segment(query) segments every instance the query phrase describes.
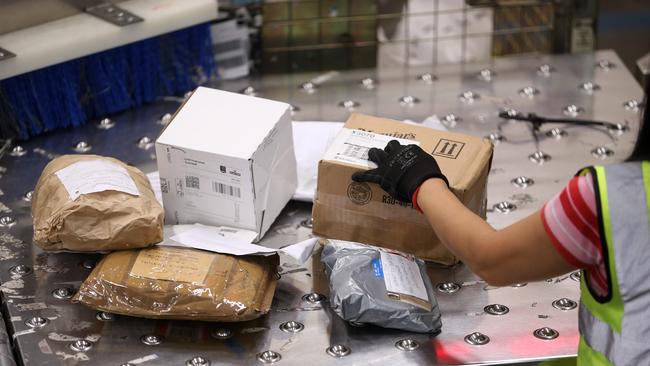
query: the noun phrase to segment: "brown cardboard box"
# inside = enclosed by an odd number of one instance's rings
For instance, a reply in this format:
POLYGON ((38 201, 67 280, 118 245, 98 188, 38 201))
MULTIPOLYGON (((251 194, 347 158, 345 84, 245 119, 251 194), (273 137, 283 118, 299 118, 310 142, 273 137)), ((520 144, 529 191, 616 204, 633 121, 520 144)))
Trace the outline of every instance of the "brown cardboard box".
POLYGON ((232 322, 251 320, 259 317, 269 311, 277 283, 278 256, 232 256, 187 248, 159 247, 147 249, 114 252, 104 257, 81 286, 73 301, 82 303, 96 310, 138 317, 232 322))
POLYGON ((448 179, 453 192, 468 208, 481 217, 485 217, 487 198, 487 178, 494 149, 488 140, 460 134, 441 131, 391 120, 353 113, 347 121, 342 131, 319 164, 318 172, 317 193, 313 208, 313 233, 328 238, 360 242, 407 252, 427 260, 449 265, 457 262, 457 258, 441 244, 424 216, 415 210, 412 204, 394 200, 376 184, 352 182, 351 174, 364 168, 348 156, 367 156, 367 149, 357 143, 354 135, 363 137, 364 132, 357 131, 350 137, 346 133, 353 132, 346 129, 367 131, 373 139, 387 141, 393 138, 403 139, 402 143, 417 141, 424 150, 431 153, 448 179))

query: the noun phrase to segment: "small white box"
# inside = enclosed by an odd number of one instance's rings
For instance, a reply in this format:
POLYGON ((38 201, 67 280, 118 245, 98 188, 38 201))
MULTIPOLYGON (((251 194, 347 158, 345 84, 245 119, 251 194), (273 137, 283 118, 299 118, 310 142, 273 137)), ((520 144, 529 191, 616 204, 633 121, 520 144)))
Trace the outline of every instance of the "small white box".
POLYGON ((170 224, 186 224, 199 223, 209 225, 228 226, 256 231, 260 240, 295 192, 297 179, 289 105, 285 103, 207 88, 199 86, 181 107, 156 141, 156 153, 165 212, 165 223, 170 224))

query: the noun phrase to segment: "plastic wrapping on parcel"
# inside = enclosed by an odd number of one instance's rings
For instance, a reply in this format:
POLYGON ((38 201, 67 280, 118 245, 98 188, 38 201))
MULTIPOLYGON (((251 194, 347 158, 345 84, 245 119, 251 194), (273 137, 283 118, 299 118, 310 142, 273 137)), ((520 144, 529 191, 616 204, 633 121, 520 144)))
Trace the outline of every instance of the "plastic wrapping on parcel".
POLYGON ((384 327, 424 333, 440 333, 441 317, 437 302, 434 296, 434 290, 430 280, 426 273, 425 262, 405 253, 355 243, 335 240, 328 240, 325 244, 321 257, 329 280, 330 296, 330 305, 337 314, 346 321, 372 324, 384 327))
POLYGON ((116 159, 94 155, 64 155, 53 160, 44 169, 37 183, 32 201, 32 211, 34 231, 34 243, 46 250, 99 251, 140 248, 151 246, 163 239, 163 208, 157 200, 148 180, 141 171, 116 159))
POLYGON ((104 257, 81 286, 73 301, 82 303, 94 309, 114 313, 139 317, 231 322, 251 320, 261 316, 269 311, 277 283, 278 256, 232 256, 194 249, 158 246, 148 249, 113 252, 104 257))

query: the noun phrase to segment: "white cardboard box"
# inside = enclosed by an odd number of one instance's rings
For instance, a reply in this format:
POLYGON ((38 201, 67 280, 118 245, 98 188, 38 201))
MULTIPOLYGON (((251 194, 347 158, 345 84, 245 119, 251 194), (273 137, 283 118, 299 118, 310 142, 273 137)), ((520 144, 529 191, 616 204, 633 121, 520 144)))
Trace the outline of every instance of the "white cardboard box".
POLYGON ((181 107, 156 141, 157 161, 167 224, 200 224, 236 227, 256 231, 258 240, 264 235, 294 193, 297 183, 296 165, 293 146, 291 117, 288 104, 199 86, 181 107))

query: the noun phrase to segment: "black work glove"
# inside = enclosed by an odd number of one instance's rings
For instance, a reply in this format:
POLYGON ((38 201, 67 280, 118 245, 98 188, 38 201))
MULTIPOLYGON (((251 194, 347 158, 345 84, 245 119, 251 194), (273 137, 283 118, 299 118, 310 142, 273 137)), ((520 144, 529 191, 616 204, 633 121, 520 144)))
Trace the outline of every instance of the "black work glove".
POLYGON ((421 184, 429 178, 440 178, 449 186, 447 178, 443 175, 435 159, 429 154, 416 145, 401 145, 397 140, 391 140, 384 149, 373 148, 368 151, 369 159, 377 164, 378 168, 366 171, 357 172, 352 175, 352 179, 357 182, 364 182, 377 183, 392 197, 405 202, 411 202, 413 195, 421 184))

